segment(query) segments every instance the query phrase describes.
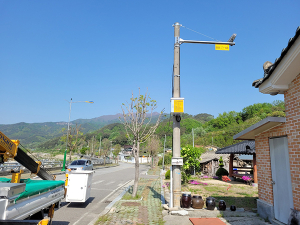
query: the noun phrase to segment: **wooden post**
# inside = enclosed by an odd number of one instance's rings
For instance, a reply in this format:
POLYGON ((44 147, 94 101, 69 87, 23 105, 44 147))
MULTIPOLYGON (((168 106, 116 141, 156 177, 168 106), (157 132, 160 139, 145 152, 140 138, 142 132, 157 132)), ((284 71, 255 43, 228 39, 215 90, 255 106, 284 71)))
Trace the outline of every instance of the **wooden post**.
POLYGON ((233 173, 233 162, 234 154, 230 154, 229 169, 229 176, 232 177, 233 173))
POLYGON ((254 152, 253 157, 253 175, 254 183, 257 183, 257 170, 256 159, 256 155, 254 152))

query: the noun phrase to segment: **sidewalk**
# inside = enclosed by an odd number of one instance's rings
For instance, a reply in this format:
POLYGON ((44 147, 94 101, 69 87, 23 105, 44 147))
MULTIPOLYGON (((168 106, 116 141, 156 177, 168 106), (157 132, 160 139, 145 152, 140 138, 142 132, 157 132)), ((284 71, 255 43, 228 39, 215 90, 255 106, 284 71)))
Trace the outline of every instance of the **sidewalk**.
MULTIPOLYGON (((213 210, 207 210, 204 205, 204 209, 195 209, 191 208, 187 209, 179 209, 176 213, 176 211, 163 210, 162 214, 163 214, 164 225, 192 225, 192 222, 188 219, 193 218, 218 218, 227 225, 269 225, 270 223, 261 218, 254 212, 246 211, 242 208, 238 208, 237 210, 233 212, 228 209, 230 207, 227 207, 226 211, 221 211, 216 208, 213 210)), ((170 196, 169 189, 164 187, 164 197, 167 202, 169 202, 170 196)), ((214 183, 221 184, 223 181, 214 180, 209 181, 205 181, 208 183, 214 183)))
POLYGON ((99 218, 95 225, 121 225, 125 224, 142 225, 146 224, 153 225, 193 225, 188 218, 218 218, 227 225, 264 225, 271 224, 259 217, 256 213, 244 211, 242 208, 234 212, 227 210, 223 212, 216 209, 212 211, 204 209, 198 210, 191 209, 187 210, 179 209, 180 212, 189 213, 186 215, 181 215, 177 214, 173 211, 163 209, 162 204, 162 199, 164 202, 164 198, 168 203, 169 197, 169 193, 165 192, 161 189, 161 185, 160 170, 158 166, 153 170, 149 170, 146 175, 141 175, 137 194, 142 198, 138 200, 124 200, 124 197, 116 202, 108 212, 99 218))
POLYGON ((145 224, 154 225, 164 225, 163 219, 161 201, 161 191, 160 170, 158 166, 152 170, 149 170, 146 175, 141 175, 140 178, 138 190, 138 194, 141 198, 138 200, 124 200, 124 198, 115 203, 108 213, 100 217, 95 224, 100 225, 117 225, 128 224, 141 225, 145 224))

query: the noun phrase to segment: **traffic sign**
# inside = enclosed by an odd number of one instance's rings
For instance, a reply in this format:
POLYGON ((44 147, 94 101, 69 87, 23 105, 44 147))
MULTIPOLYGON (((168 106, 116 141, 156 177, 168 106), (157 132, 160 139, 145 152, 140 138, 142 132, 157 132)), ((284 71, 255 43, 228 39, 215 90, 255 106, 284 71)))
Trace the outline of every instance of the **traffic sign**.
POLYGON ((229 45, 223 44, 215 44, 215 50, 222 50, 229 51, 229 45))
POLYGON ((184 98, 171 98, 171 112, 174 113, 184 113, 184 98))
POLYGON ((182 166, 183 164, 183 158, 180 157, 176 158, 173 157, 172 160, 172 165, 178 165, 182 166))

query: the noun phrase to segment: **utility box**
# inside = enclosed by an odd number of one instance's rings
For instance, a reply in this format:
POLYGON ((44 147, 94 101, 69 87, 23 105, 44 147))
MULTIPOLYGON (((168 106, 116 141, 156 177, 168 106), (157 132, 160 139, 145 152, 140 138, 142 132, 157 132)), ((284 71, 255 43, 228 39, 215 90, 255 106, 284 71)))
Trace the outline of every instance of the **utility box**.
POLYGON ((90 197, 92 181, 93 173, 95 172, 91 171, 70 171, 68 177, 67 191, 66 198, 66 202, 84 202, 90 197))

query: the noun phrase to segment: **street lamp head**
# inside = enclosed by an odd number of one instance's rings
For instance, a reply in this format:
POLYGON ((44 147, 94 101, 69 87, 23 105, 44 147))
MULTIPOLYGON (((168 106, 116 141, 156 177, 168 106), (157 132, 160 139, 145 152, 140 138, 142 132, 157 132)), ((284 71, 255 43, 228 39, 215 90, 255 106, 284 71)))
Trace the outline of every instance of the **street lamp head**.
POLYGON ((229 38, 228 42, 234 42, 235 38, 236 38, 236 34, 235 33, 229 38))
POLYGON ((95 103, 92 101, 86 101, 84 102, 91 103, 95 103))

